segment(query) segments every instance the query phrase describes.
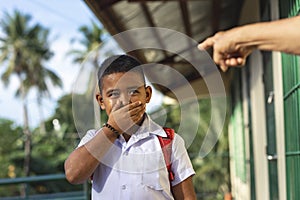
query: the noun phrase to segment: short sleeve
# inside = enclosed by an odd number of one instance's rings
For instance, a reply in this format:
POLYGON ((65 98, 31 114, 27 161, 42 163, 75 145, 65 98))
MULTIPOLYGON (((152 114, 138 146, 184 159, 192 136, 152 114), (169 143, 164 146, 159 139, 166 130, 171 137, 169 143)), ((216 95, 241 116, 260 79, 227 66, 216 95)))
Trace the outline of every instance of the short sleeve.
POLYGON ((172 168, 171 168, 174 174, 174 180, 171 182, 172 186, 176 185, 183 181, 189 177, 195 174, 192 164, 185 147, 184 141, 180 135, 176 134, 175 135, 172 147, 172 158, 171 156, 172 162, 172 168))
POLYGON ((83 137, 77 147, 78 148, 84 145, 88 142, 94 137, 95 137, 96 134, 97 136, 97 131, 94 129, 90 130, 88 130, 84 137, 83 137))

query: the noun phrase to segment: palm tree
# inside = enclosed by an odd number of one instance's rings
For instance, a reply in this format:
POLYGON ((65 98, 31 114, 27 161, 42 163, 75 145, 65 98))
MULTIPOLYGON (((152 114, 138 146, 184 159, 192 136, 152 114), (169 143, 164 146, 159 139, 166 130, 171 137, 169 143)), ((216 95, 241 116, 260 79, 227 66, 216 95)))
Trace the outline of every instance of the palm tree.
POLYGON ((45 126, 43 116, 42 101, 43 97, 51 98, 51 97, 48 85, 51 84, 57 87, 62 87, 62 82, 56 73, 46 67, 44 63, 51 58, 53 54, 50 50, 48 38, 49 36, 49 31, 45 29, 40 32, 39 38, 36 38, 36 46, 39 48, 36 54, 32 55, 32 65, 31 65, 34 69, 34 73, 30 73, 27 78, 24 82, 26 88, 35 88, 37 91, 37 103, 39 111, 40 119, 41 123, 40 124, 40 132, 45 134, 45 126))
MULTIPOLYGON (((97 70, 98 66, 99 55, 99 51, 98 51, 101 47, 103 42, 102 38, 104 34, 104 30, 97 25, 94 21, 92 21, 90 26, 86 26, 86 25, 79 27, 79 31, 82 35, 81 39, 77 39, 83 48, 83 50, 79 49, 74 49, 68 52, 68 55, 72 55, 74 59, 73 60, 74 63, 77 63, 82 64, 88 58, 90 63, 92 63, 93 69, 90 74, 90 80, 86 94, 88 95, 92 92, 95 85, 95 74, 97 70)), ((81 70, 85 70, 82 67, 81 70)), ((73 38, 72 42, 75 40, 73 38)))
MULTIPOLYGON (((84 49, 83 50, 75 49, 70 51, 69 54, 73 54, 75 63, 82 63, 88 56, 93 50, 97 50, 101 45, 103 41, 102 39, 103 33, 104 35, 104 30, 97 25, 93 20, 91 23, 91 26, 86 26, 86 25, 79 27, 79 31, 83 36, 82 38, 78 40, 81 45, 82 45, 84 49)), ((97 57, 98 56, 95 56, 95 60, 97 57)), ((72 41, 73 42, 75 39, 72 40, 72 41)))
POLYGON ((31 16, 29 15, 23 14, 18 11, 14 11, 12 15, 5 13, 3 18, 0 22, 0 26, 3 31, 3 35, 0 39, 0 62, 5 69, 1 77, 4 85, 8 85, 12 76, 16 75, 19 81, 19 86, 16 93, 16 96, 21 98, 23 109, 24 124, 23 129, 25 137, 24 148, 25 157, 24 158, 24 172, 25 176, 29 176, 30 168, 31 144, 31 132, 29 127, 27 103, 27 95, 30 89, 35 86, 38 90, 39 93, 48 91, 45 76, 49 76, 51 80, 54 80, 54 84, 61 84, 56 75, 49 70, 44 68, 43 61, 49 60, 54 55, 50 52, 47 40, 49 31, 40 25, 41 24, 30 25, 31 16))

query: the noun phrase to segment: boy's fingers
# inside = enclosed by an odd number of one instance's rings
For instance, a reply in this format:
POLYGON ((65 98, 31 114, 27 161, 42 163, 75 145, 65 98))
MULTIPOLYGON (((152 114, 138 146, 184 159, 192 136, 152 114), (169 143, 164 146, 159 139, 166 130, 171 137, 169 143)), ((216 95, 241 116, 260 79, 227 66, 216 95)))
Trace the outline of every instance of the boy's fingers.
POLYGON ((118 106, 116 102, 116 104, 114 108, 116 109, 114 110, 120 110, 118 111, 124 114, 129 117, 130 117, 136 113, 137 112, 139 112, 143 106, 141 102, 139 100, 138 102, 134 102, 124 106, 121 106, 121 103, 117 103, 120 105, 118 106))
POLYGON ((113 105, 112 110, 113 111, 115 111, 119 109, 121 104, 119 100, 113 105))
POLYGON ((134 102, 128 105, 128 109, 131 110, 138 107, 142 105, 143 104, 139 101, 135 102, 134 102))
POLYGON ((144 113, 145 111, 145 105, 140 105, 136 107, 131 109, 129 113, 130 115, 131 116, 138 116, 144 113))

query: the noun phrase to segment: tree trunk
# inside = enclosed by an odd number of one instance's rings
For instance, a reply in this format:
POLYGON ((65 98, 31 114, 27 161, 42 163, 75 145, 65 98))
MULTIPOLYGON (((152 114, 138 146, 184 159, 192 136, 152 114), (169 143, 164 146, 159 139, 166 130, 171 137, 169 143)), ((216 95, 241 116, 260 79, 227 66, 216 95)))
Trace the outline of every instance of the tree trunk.
MULTIPOLYGON (((26 177, 29 176, 30 172, 31 151, 31 132, 29 128, 29 121, 27 103, 26 96, 26 92, 21 77, 19 77, 20 82, 20 86, 21 98, 23 106, 23 132, 25 137, 24 146, 24 161, 23 168, 24 174, 26 177)), ((21 189, 21 196, 25 197, 27 193, 27 191, 28 185, 26 184, 25 183, 21 189)))
POLYGON ((30 167, 31 151, 31 131, 29 129, 28 116, 28 112, 27 105, 25 100, 23 100, 24 124, 23 130, 24 132, 25 138, 24 151, 25 155, 24 160, 24 172, 25 176, 29 176, 30 171, 30 167))

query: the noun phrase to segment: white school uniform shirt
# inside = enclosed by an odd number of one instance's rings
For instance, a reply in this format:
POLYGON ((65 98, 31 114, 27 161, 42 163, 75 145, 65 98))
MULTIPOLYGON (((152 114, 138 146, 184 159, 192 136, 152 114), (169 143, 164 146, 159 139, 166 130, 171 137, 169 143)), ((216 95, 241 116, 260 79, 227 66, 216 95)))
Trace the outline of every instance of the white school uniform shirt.
MULTIPOLYGON (((116 140, 112 146, 101 160, 99 165, 94 172, 92 184, 92 200, 98 200, 170 200, 174 199, 170 189, 170 183, 166 166, 161 147, 157 135, 165 137, 167 136, 164 130, 147 116, 142 125, 135 134, 131 136, 127 143, 122 135, 116 140)), ((194 170, 184 145, 184 140, 176 133, 172 145, 172 156, 171 154, 172 169, 175 178, 171 183, 172 186, 176 185, 191 176, 195 174, 194 170)), ((93 138, 99 132, 95 130, 90 130, 82 139, 78 146, 79 147, 83 145, 93 138)))

